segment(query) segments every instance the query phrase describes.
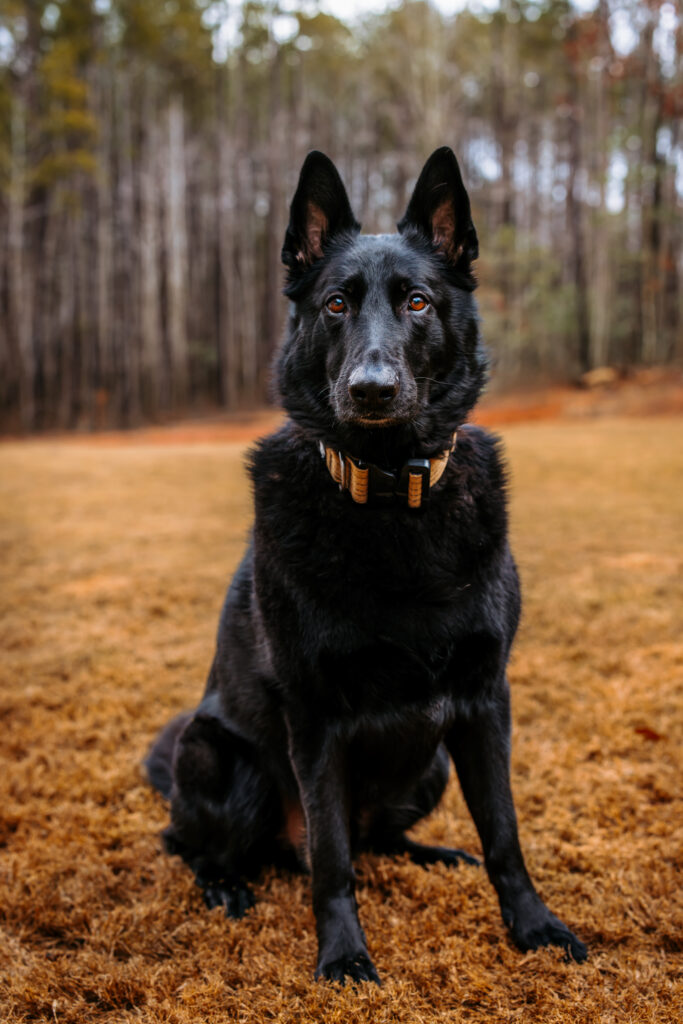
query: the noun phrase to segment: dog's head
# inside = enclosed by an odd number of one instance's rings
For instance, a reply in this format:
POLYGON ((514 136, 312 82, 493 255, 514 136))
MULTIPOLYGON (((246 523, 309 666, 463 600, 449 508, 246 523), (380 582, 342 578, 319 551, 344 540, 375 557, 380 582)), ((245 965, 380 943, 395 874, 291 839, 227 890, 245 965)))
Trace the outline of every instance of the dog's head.
POLYGON ((390 436, 408 441, 425 452, 441 448, 475 403, 485 380, 486 360, 479 333, 472 264, 478 253, 477 237, 471 218, 469 200, 454 153, 446 146, 432 154, 423 169, 395 235, 362 235, 335 165, 323 153, 313 152, 306 158, 292 205, 281 258, 289 270, 285 292, 292 302, 289 328, 278 359, 278 382, 284 406, 295 420, 326 442, 366 448, 369 436, 384 443, 390 436))

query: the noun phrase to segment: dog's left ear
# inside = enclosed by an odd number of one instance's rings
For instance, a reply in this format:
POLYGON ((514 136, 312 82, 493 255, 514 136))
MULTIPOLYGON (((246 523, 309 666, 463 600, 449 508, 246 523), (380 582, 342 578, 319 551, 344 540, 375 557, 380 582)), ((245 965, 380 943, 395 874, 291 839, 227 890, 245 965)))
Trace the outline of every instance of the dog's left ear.
POLYGON ((356 233, 361 229, 353 214, 343 182, 333 162, 324 154, 318 151, 312 151, 307 156, 302 167, 297 189, 290 207, 290 221, 285 236, 282 252, 282 262, 295 272, 299 266, 302 270, 324 255, 325 246, 333 236, 344 231, 356 233))
POLYGON ((443 146, 431 155, 423 168, 404 216, 397 224, 399 232, 403 233, 411 228, 418 229, 443 251, 451 263, 467 265, 478 256, 478 239, 471 217, 469 197, 463 183, 458 163, 452 149, 443 146))

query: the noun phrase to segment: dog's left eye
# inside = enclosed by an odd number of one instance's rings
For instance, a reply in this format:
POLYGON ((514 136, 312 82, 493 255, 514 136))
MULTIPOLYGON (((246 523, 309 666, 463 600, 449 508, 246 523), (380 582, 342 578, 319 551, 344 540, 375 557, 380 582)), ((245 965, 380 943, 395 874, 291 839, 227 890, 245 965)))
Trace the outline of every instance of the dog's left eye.
POLYGON ((411 296, 408 301, 408 307, 413 311, 422 311, 428 304, 426 299, 423 295, 416 293, 411 296))
POLYGON ((346 303, 341 295, 336 295, 329 299, 326 305, 329 311, 336 314, 343 313, 346 309, 346 303))

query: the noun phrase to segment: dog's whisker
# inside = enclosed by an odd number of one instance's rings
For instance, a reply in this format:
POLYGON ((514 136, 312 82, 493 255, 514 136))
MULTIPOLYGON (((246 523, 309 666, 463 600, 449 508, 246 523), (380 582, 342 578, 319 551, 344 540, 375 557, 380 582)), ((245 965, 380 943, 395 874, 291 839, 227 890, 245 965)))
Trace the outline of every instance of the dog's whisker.
POLYGON ((441 387, 449 388, 454 388, 458 387, 458 382, 451 382, 441 381, 437 379, 421 376, 419 377, 415 377, 415 382, 422 382, 433 383, 441 387))

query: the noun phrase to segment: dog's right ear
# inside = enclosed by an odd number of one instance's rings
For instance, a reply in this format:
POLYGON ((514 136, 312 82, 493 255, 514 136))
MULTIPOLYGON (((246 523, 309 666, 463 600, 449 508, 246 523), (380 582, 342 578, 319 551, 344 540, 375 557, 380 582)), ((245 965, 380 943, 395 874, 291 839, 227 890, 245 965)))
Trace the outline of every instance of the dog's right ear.
POLYGON ((311 151, 306 158, 301 171, 297 188, 290 209, 290 220, 285 236, 282 252, 282 262, 295 273, 297 268, 305 269, 324 255, 327 242, 340 232, 360 232, 360 225, 354 217, 344 185, 335 166, 327 156, 318 151, 311 151))

